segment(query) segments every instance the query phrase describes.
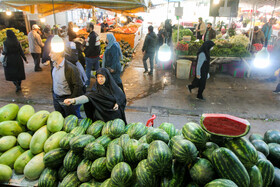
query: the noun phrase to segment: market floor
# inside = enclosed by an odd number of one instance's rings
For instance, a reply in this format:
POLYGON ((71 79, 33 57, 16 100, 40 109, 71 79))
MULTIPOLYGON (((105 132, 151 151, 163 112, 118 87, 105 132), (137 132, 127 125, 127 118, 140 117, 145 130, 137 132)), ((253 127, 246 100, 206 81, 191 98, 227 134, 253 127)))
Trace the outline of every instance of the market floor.
MULTIPOLYGON (((235 78, 230 75, 218 73, 211 74, 211 78, 207 81, 206 89, 204 95, 207 101, 203 102, 196 100, 196 89, 191 95, 185 86, 192 80, 184 80, 176 79, 174 70, 170 69, 164 70, 159 67, 155 67, 153 76, 143 74, 142 52, 141 50, 144 38, 141 41, 136 49, 136 53, 132 61, 122 75, 124 87, 128 102, 126 113, 128 118, 128 122, 135 122, 140 121, 144 123, 154 114, 158 116, 155 122, 156 126, 163 122, 171 122, 175 124, 177 128, 181 128, 187 121, 194 120, 198 122, 202 113, 226 113, 249 119, 252 125, 256 126, 252 132, 258 132, 263 133, 266 129, 279 128, 280 118, 280 96, 272 93, 278 82, 269 82, 261 81, 266 77, 256 78, 235 78)), ((32 104, 37 110, 46 109, 50 111, 54 110, 52 103, 50 66, 42 66, 43 72, 33 72, 34 66, 32 57, 28 55, 29 64, 25 64, 26 78, 22 83, 22 92, 16 93, 14 84, 5 80, 3 68, 4 67, 0 66, 0 90, 0 107, 7 103, 14 102, 22 104, 32 104)), ((93 85, 94 79, 91 80, 93 85)))

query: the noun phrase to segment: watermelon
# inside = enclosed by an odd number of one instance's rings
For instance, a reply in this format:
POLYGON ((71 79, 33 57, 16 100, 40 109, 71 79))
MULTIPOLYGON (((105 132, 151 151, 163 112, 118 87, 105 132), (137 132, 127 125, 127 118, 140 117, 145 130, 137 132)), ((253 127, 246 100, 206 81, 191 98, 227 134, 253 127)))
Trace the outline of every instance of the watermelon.
POLYGON ((10 136, 8 135, 15 136, 19 136, 17 135, 24 131, 24 127, 20 125, 17 121, 4 121, 0 123, 0 136, 10 136))
POLYGON ((280 144, 274 143, 270 143, 268 144, 269 148, 269 153, 268 158, 274 165, 275 166, 280 167, 280 144))
POLYGON ((4 137, 0 138, 0 152, 4 152, 10 149, 15 146, 16 142, 17 142, 17 138, 14 136, 2 136, 4 137))
POLYGON ((197 124, 192 122, 189 122, 184 125, 182 129, 183 136, 188 140, 195 144, 195 146, 199 149, 204 149, 207 141, 208 141, 207 133, 197 124))
POLYGON ((67 116, 64 120, 63 131, 68 132, 66 133, 70 133, 76 126, 77 128, 78 122, 78 117, 72 114, 72 115, 67 116))
POLYGON ((91 173, 90 173, 92 162, 92 161, 85 159, 78 165, 77 171, 77 175, 79 179, 82 182, 86 182, 91 180, 89 179, 92 179, 91 173))
POLYGON ((230 150, 226 148, 219 148, 215 150, 214 150, 212 154, 212 163, 215 169, 219 176, 220 177, 231 180, 241 187, 245 187, 249 186, 250 182, 250 179, 248 174, 245 168, 236 155, 230 150))
POLYGON ((47 126, 45 125, 35 132, 31 139, 30 144, 30 146, 29 146, 32 153, 35 155, 40 153, 43 152, 44 148, 44 145, 50 134, 51 133, 47 130, 47 126))
POLYGON ((93 161, 98 158, 103 157, 105 156, 105 152, 106 152, 104 148, 101 144, 94 142, 92 142, 88 144, 84 149, 84 154, 85 158, 86 158, 93 161))
POLYGON ((275 172, 274 179, 272 185, 272 187, 279 187, 280 185, 280 169, 276 167, 274 167, 274 174, 275 172))
POLYGON ((123 120, 121 119, 115 119, 110 126, 109 131, 109 136, 114 138, 118 138, 119 137, 123 134, 125 133, 125 124, 123 120))
POLYGON ((70 147, 74 152, 79 153, 83 152, 83 151, 87 144, 89 144, 89 143, 94 141, 96 139, 93 136, 89 135, 80 135, 75 137, 70 140, 70 147))
POLYGON ((119 146, 120 145, 123 149, 124 147, 124 146, 129 140, 130 139, 128 134, 124 134, 120 136, 119 146))
POLYGON ((64 121, 64 119, 61 113, 57 111, 54 111, 50 113, 48 117, 47 124, 47 128, 50 132, 54 133, 59 131, 62 130, 64 121))
POLYGON ((35 132, 36 131, 46 124, 48 117, 50 113, 48 111, 44 110, 40 111, 39 111, 35 113, 35 114, 30 117, 27 123, 27 128, 30 130, 35 132))
POLYGON ((28 149, 30 144, 30 142, 32 138, 32 137, 29 133, 25 132, 23 132, 19 134, 17 138, 17 141, 22 148, 24 149, 28 149))
POLYGON ((180 135, 183 136, 182 131, 182 129, 178 130, 180 129, 176 129, 176 135, 180 135))
POLYGON ((152 130, 148 131, 147 135, 146 136, 147 143, 149 144, 154 141, 156 140, 160 140, 166 143, 166 145, 169 141, 169 136, 164 130, 155 128, 152 130))
POLYGON ((117 186, 112 184, 112 182, 111 178, 109 178, 105 180, 100 186, 101 187, 117 187, 117 186))
POLYGON ((233 116, 226 114, 203 114, 201 118, 201 124, 202 128, 208 132, 208 133, 220 136, 233 137, 240 137, 244 136, 249 132, 250 128, 250 124, 247 120, 233 116))
POLYGON ((45 153, 43 152, 39 154, 38 154, 31 159, 24 168, 24 175, 27 179, 31 180, 35 180, 38 179, 45 168, 44 161, 43 163, 43 158, 45 153))
POLYGON ((261 173, 257 166, 253 166, 252 168, 248 170, 248 171, 250 178, 250 187, 261 187, 263 186, 263 182, 261 173))
POLYGON ((186 187, 201 187, 199 185, 194 182, 189 182, 191 183, 188 183, 186 187))
POLYGON ((33 106, 29 105, 25 105, 21 107, 18 112, 17 117, 18 120, 20 124, 25 125, 26 125, 30 117, 34 114, 35 114, 35 110, 34 110, 33 106))
POLYGON ((110 127, 112 123, 112 121, 109 121, 107 122, 106 123, 103 127, 101 133, 102 136, 105 135, 111 136, 109 134, 110 127))
POLYGON ((207 142, 206 145, 205 149, 202 153, 202 155, 205 159, 206 158, 211 161, 212 156, 212 152, 216 149, 220 147, 216 144, 212 142, 207 142))
POLYGON ((201 158, 190 168, 190 174, 193 181, 200 185, 204 185, 209 182, 215 179, 215 172, 214 168, 211 163, 211 162, 205 159, 201 158))
POLYGON ((0 183, 10 182, 8 181, 11 179, 12 175, 12 170, 9 166, 1 164, 0 165, 0 183))
POLYGON ((164 130, 169 136, 170 139, 174 136, 176 135, 176 131, 175 126, 171 123, 162 123, 159 127, 159 128, 164 130))
POLYGON ((249 141, 252 142, 254 140, 263 140, 264 139, 262 135, 255 133, 251 134, 249 137, 249 141))
POLYGON ((167 144, 162 141, 158 140, 156 140, 151 143, 148 149, 148 153, 147 162, 153 173, 158 174, 163 173, 167 168, 171 168, 172 162, 172 153, 170 149, 168 148, 167 144))
POLYGON ((79 124, 79 126, 84 128, 85 131, 87 131, 88 127, 92 124, 92 120, 89 118, 85 118, 81 120, 79 124))
POLYGON ((0 122, 6 121, 13 120, 15 119, 19 110, 19 108, 17 104, 10 103, 12 104, 8 104, 0 108, 0 122))
POLYGON ((128 131, 128 129, 129 129, 137 123, 130 123, 126 125, 125 129, 125 133, 129 132, 128 131))
POLYGON ((14 163, 14 169, 17 174, 23 174, 24 168, 27 164, 34 156, 31 152, 32 151, 28 150, 26 151, 19 156, 14 163))
POLYGON ((205 187, 238 187, 233 181, 226 179, 216 179, 206 184, 205 187))
POLYGON ((209 141, 214 143, 221 147, 223 147, 225 142, 226 142, 227 138, 225 137, 215 135, 211 134, 210 133, 209 140, 209 141))
POLYGON ((38 183, 38 187, 48 187, 57 186, 58 184, 58 173, 55 169, 45 168, 41 175, 40 176, 38 183))
POLYGON ((176 140, 184 139, 184 137, 180 135, 178 135, 174 136, 172 139, 171 137, 171 141, 170 139, 168 146, 169 144, 170 149, 172 149, 174 142, 178 141, 176 140))
POLYGON ((266 156, 261 152, 259 151, 257 151, 258 155, 258 160, 261 159, 267 160, 266 156))
POLYGON ((44 152, 46 153, 54 149, 59 148, 59 144, 61 140, 67 133, 63 131, 58 131, 60 132, 57 132, 53 134, 45 141, 44 146, 44 152))
POLYGON ((138 161, 140 161, 146 159, 148 155, 148 152, 149 144, 145 143, 141 143, 143 144, 140 144, 137 148, 135 152, 135 155, 138 161))
POLYGON ((107 149, 107 147, 111 141, 111 138, 107 135, 103 135, 101 136, 95 140, 95 142, 100 144, 105 148, 103 149, 107 149))
POLYGON ((123 148, 123 152, 125 160, 130 163, 134 163, 138 161, 137 160, 135 153, 137 148, 139 144, 139 142, 138 141, 134 139, 130 139, 124 146, 123 148))
POLYGON ((235 138, 226 142, 225 144, 225 148, 226 147, 235 153, 235 154, 243 164, 246 168, 250 168, 254 166, 258 161, 258 156, 257 151, 253 145, 246 139, 243 137, 241 138, 235 138))
POLYGON ((91 172, 91 175, 95 178, 93 179, 99 180, 103 180, 109 177, 110 173, 108 169, 107 170, 106 161, 106 157, 103 157, 96 159, 92 164, 90 172, 91 172))
POLYGON ((124 161, 124 157, 123 155, 122 148, 118 145, 112 145, 107 148, 106 161, 106 165, 109 171, 113 171, 112 170, 116 164, 117 165, 119 163, 124 161))
POLYGON ((129 182, 132 176, 132 172, 131 168, 128 164, 124 162, 120 162, 114 167, 111 173, 111 179, 114 185, 122 186, 126 186, 129 182))
POLYGON ((68 173, 63 166, 61 166, 58 171, 58 177, 59 181, 62 181, 64 178, 68 173))
POLYGON ((84 134, 86 131, 84 128, 85 127, 79 126, 75 127, 74 129, 72 129, 70 133, 76 136, 84 134))
POLYGON ((172 149, 173 156, 180 162, 187 164, 189 164, 193 162, 196 158, 198 154, 198 152, 195 146, 191 141, 183 139, 180 139, 175 142, 174 143, 172 149))
POLYGON ((153 174, 151 168, 150 170, 149 166, 147 162, 147 159, 143 159, 145 160, 140 161, 136 168, 136 170, 137 182, 142 186, 148 187, 152 187, 156 186, 157 182, 157 178, 156 175, 153 174))
POLYGON ((146 135, 142 136, 139 140, 138 139, 139 143, 147 143, 146 135))
POLYGON ((67 134, 61 139, 59 143, 59 147, 65 149, 70 149, 70 143, 71 139, 75 137, 75 135, 70 133, 67 134))
POLYGON ((260 159, 256 165, 260 171, 262 176, 263 183, 263 187, 267 187, 271 185, 274 179, 274 167, 271 163, 270 161, 266 160, 260 159))
POLYGON ((136 124, 132 125, 131 126, 127 131, 127 133, 131 139, 134 139, 139 140, 142 136, 146 135, 148 131, 146 126, 142 123, 134 123, 136 124))
POLYGON ((120 138, 117 138, 113 140, 109 143, 108 147, 112 145, 120 145, 120 138))
POLYGON ((78 172, 74 171, 69 173, 68 173, 62 181, 59 186, 60 187, 78 187, 80 184, 81 183, 78 178, 77 173, 78 172))
POLYGON ((96 121, 92 124, 90 125, 86 132, 86 133, 91 135, 95 137, 96 138, 98 138, 101 134, 102 129, 105 124, 106 123, 100 120, 99 120, 97 121, 96 121))
POLYGON ((280 131, 278 130, 269 130, 265 132, 264 137, 264 141, 267 143, 276 143, 280 144, 280 131))
POLYGON ((83 157, 81 155, 77 154, 74 153, 73 150, 70 150, 66 155, 63 161, 63 165, 66 171, 71 172, 71 171, 75 171, 77 168, 80 162, 82 161, 83 157))
POLYGON ((64 157, 66 156, 67 152, 67 150, 59 148, 52 150, 45 154, 43 158, 45 166, 48 167, 52 168, 56 168, 62 165, 63 163, 64 157))
POLYGON ((3 164, 9 166, 11 168, 15 167, 14 166, 14 164, 17 159, 21 154, 25 152, 20 146, 16 146, 12 148, 3 153, 0 157, 0 164, 3 164))
POLYGON ((256 149, 256 150, 261 152, 266 156, 270 155, 269 154, 269 148, 267 144, 262 140, 255 140, 251 141, 251 142, 256 149))

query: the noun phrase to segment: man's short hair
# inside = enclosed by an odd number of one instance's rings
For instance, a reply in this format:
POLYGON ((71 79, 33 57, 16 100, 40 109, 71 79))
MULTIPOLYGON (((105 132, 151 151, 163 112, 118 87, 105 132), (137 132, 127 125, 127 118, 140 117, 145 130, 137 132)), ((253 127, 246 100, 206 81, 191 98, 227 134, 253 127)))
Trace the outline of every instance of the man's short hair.
POLYGON ((197 18, 202 21, 202 17, 197 18))
POLYGON ((43 31, 45 33, 50 33, 51 31, 51 29, 49 27, 45 27, 43 31))
POLYGON ((208 23, 211 27, 212 25, 212 23, 208 22, 207 25, 208 23))
POLYGON ((94 30, 94 24, 91 22, 89 22, 88 25, 89 28, 93 28, 91 29, 94 30))
POLYGON ((148 31, 153 32, 153 26, 150 25, 148 28, 148 31))

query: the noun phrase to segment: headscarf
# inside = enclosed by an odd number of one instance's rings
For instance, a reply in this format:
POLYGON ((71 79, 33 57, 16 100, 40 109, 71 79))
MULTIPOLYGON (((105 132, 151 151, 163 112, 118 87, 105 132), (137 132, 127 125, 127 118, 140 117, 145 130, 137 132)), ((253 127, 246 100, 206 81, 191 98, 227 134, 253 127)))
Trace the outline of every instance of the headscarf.
POLYGON ((200 53, 203 52, 204 52, 206 57, 207 61, 210 61, 210 49, 216 44, 212 41, 206 41, 206 43, 205 41, 201 47, 200 47, 197 54, 198 57, 200 53))
POLYGON ((18 47, 20 44, 15 34, 12 30, 7 30, 6 33, 7 38, 4 44, 5 44, 5 46, 10 48, 14 48, 14 49, 18 47))
POLYGON ((15 34, 12 30, 7 30, 7 32, 6 30, 7 40, 11 40, 19 42, 18 41, 18 40, 15 34))

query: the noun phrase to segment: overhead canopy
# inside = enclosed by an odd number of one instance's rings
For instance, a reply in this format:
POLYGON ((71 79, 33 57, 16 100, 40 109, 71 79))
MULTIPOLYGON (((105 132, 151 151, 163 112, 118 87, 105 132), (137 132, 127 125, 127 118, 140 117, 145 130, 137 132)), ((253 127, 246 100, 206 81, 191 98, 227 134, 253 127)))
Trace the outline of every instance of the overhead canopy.
POLYGON ((120 13, 130 13, 145 12, 147 7, 147 0, 91 0, 93 1, 85 0, 75 0, 77 1, 69 0, 2 0, 2 3, 6 4, 17 9, 18 9, 32 13, 37 13, 45 16, 64 11, 78 8, 82 8, 89 9, 93 6, 104 9, 114 11, 120 13), (53 2, 54 4, 54 9, 53 6, 53 2))

